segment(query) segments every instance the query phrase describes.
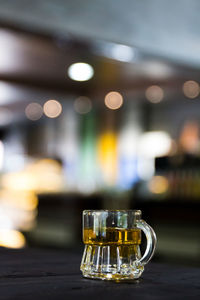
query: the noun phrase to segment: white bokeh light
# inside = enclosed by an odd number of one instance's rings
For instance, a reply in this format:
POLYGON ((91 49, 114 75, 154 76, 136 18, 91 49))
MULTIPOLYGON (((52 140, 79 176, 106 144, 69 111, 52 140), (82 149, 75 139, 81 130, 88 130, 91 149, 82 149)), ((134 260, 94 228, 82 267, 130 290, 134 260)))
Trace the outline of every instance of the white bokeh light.
POLYGON ((117 44, 115 46, 114 44, 112 48, 111 49, 111 57, 112 57, 117 60, 125 62, 129 62, 132 61, 135 55, 134 49, 130 47, 125 45, 117 44))
POLYGON ((4 157, 4 146, 2 142, 0 140, 0 171, 2 169, 4 157))
POLYGON ((139 152, 141 156, 152 158, 159 157, 165 155, 170 151, 171 147, 171 139, 167 132, 161 131, 156 131, 154 132, 147 132, 142 135, 139 142, 139 152))
POLYGON ((94 74, 94 70, 93 70, 92 66, 86 63, 81 63, 81 62, 79 63, 75 63, 71 65, 68 69, 68 74, 71 79, 77 81, 86 81, 92 78, 94 74))

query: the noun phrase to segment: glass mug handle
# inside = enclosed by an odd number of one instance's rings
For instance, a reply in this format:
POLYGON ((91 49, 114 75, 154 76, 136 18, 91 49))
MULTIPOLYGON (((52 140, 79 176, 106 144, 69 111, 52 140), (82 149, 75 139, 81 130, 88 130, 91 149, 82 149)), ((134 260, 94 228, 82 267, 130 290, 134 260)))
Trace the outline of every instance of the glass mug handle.
POLYGON ((143 266, 149 262, 152 257, 154 253, 157 241, 156 235, 152 227, 149 225, 143 220, 138 220, 136 223, 137 228, 141 229, 144 233, 146 237, 147 242, 147 246, 144 254, 136 263, 143 266))

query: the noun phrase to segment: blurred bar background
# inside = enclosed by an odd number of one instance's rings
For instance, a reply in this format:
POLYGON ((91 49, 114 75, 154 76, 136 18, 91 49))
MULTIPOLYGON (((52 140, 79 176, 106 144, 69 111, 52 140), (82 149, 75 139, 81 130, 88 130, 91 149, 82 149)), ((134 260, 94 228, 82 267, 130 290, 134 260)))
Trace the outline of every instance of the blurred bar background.
POLYGON ((200 220, 199 216, 200 196, 200 59, 199 51, 200 35, 198 9, 200 5, 198 1, 184 1, 168 2, 152 0, 148 1, 82 1, 7 1, 0 1, 0 246, 12 248, 31 247, 42 247, 79 249, 81 244, 81 212, 85 209, 141 209, 145 220, 152 225, 158 235, 158 245, 155 259, 173 263, 200 266, 200 220))

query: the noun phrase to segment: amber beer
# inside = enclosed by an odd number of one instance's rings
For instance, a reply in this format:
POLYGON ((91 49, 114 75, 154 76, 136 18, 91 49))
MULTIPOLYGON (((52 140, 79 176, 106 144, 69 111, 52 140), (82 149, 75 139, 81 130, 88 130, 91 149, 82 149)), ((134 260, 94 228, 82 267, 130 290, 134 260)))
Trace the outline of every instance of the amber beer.
POLYGON ((141 230, 139 229, 128 229, 111 227, 107 227, 105 228, 101 228, 101 230, 97 232, 95 232, 93 228, 84 228, 83 235, 83 240, 84 244, 89 245, 97 245, 101 246, 114 245, 137 245, 141 244, 141 230))

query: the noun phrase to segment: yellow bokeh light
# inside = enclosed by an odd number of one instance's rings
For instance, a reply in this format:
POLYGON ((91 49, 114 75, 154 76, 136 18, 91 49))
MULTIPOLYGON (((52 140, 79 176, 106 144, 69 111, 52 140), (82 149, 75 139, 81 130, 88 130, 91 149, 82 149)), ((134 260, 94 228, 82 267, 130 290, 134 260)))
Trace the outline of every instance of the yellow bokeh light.
POLYGON ((24 235, 21 232, 14 230, 1 229, 0 232, 0 246, 8 248, 12 248, 17 249, 22 248, 24 247, 26 243, 24 235))
POLYGON ((15 190, 22 191, 20 190, 27 191, 32 191, 36 190, 37 184, 37 178, 34 178, 32 175, 25 171, 21 171, 21 172, 12 173, 4 174, 2 178, 2 186, 7 189, 15 190))
POLYGON ((27 166, 25 170, 19 172, 3 174, 2 179, 2 185, 4 189, 16 191, 20 191, 28 192, 28 191, 37 193, 42 192, 56 192, 62 188, 62 180, 60 176, 61 172, 61 167, 58 162, 50 159, 44 159, 36 162, 27 166), (48 177, 48 180, 45 179, 48 177))
POLYGON ((168 188, 169 188, 169 184, 167 178, 166 178, 163 176, 154 176, 150 181, 148 185, 150 191, 155 194, 162 194, 166 192, 167 192, 168 188))
POLYGON ((195 81, 189 80, 190 81, 186 81, 183 85, 183 92, 185 96, 191 99, 192 99, 196 98, 199 94, 200 90, 199 84, 195 81))
POLYGON ((164 96, 164 93, 162 88, 156 85, 154 85, 149 87, 148 87, 145 93, 145 95, 147 99, 148 100, 152 103, 158 103, 162 101, 164 96))
POLYGON ((105 105, 110 109, 114 110, 118 109, 122 106, 123 102, 123 98, 121 94, 117 92, 111 91, 113 92, 109 92, 105 97, 105 105))
POLYGON ((27 118, 33 121, 39 120, 42 116, 43 115, 43 111, 42 106, 38 103, 34 102, 29 104, 28 105, 25 110, 25 114, 27 118))
POLYGON ((98 158, 100 165, 102 169, 103 175, 106 182, 107 183, 112 185, 112 184, 116 182, 117 166, 117 137, 115 133, 111 132, 108 131, 99 137, 98 144, 98 158))
POLYGON ((43 108, 45 115, 50 118, 55 118, 59 116, 61 114, 62 110, 62 105, 56 100, 49 100, 44 104, 43 108))
POLYGON ((13 207, 19 208, 24 210, 31 211, 37 208, 38 203, 38 199, 36 195, 33 193, 28 191, 20 190, 3 189, 0 191, 0 195, 1 203, 5 203, 6 205, 10 205, 13 207))

